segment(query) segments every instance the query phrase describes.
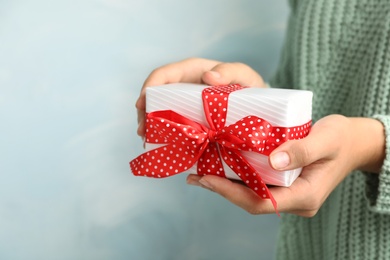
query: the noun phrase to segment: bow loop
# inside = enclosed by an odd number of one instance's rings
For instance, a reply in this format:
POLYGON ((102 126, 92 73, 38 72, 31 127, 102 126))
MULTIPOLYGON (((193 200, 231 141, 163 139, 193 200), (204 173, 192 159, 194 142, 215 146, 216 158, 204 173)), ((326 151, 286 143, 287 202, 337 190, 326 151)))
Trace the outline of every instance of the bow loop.
POLYGON ((226 127, 222 130, 223 134, 221 139, 225 140, 224 141, 223 145, 230 148, 246 151, 251 151, 259 153, 264 153, 269 142, 269 137, 272 135, 273 127, 267 120, 254 116, 248 116, 241 119, 235 123, 230 125, 226 127))

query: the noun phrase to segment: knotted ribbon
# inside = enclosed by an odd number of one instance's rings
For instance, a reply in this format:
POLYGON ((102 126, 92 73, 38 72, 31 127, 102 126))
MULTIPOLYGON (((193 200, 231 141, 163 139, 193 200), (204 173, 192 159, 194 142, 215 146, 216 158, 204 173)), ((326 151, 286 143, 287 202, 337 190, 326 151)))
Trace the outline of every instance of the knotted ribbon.
POLYGON ((225 126, 228 103, 228 97, 231 92, 245 88, 237 84, 205 88, 202 93, 202 97, 205 117, 210 127, 208 127, 191 120, 171 110, 156 111, 147 114, 146 125, 146 143, 162 144, 160 147, 142 154, 130 162, 131 171, 136 175, 159 178, 171 176, 188 170, 197 162, 197 174, 202 175, 214 175, 225 177, 222 160, 235 172, 244 183, 262 198, 270 200, 277 211, 277 203, 259 174, 241 154, 240 151, 249 151, 268 155, 279 145, 289 139, 300 139, 306 136, 310 129, 311 121, 301 126, 285 127, 274 127, 264 119, 254 116, 248 116, 230 125, 225 126))

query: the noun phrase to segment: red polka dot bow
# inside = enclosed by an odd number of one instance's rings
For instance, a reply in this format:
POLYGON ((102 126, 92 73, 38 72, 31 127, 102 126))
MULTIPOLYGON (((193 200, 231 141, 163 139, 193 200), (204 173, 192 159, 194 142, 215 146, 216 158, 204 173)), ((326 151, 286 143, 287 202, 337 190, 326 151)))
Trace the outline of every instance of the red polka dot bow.
MULTIPOLYGON (((137 175, 160 178, 177 174, 187 170, 197 163, 197 174, 202 175, 210 174, 225 177, 222 161, 236 173, 243 182, 262 198, 270 199, 276 209, 276 202, 257 171, 253 168, 241 154, 240 151, 250 151, 269 155, 271 151, 286 140, 291 139, 290 128, 274 127, 264 119, 253 116, 248 116, 230 125, 225 126, 229 93, 245 88, 239 85, 222 86, 205 88, 202 93, 203 105, 206 119, 209 125, 208 127, 193 121, 171 110, 157 111, 149 113, 146 120, 146 142, 150 143, 161 144, 159 148, 149 151, 139 156, 130 162, 132 172, 137 175)), ((307 135, 310 127, 310 123, 294 128, 294 135, 303 137, 307 135)))

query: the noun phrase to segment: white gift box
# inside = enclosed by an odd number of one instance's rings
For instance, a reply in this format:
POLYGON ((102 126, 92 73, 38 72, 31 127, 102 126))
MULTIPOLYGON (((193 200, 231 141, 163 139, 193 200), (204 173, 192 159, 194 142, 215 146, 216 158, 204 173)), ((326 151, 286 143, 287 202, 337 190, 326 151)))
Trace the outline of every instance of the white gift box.
MULTIPOLYGON (((226 126, 236 122, 242 118, 248 116, 256 116, 265 119, 274 126, 285 127, 291 127, 303 125, 311 121, 312 101, 313 93, 309 91, 269 88, 245 88, 240 90, 232 92, 229 96, 228 101, 228 108, 226 120, 226 126)), ((146 113, 163 110, 171 110, 198 123, 208 126, 204 113, 202 99, 202 90, 208 86, 196 84, 182 83, 177 83, 151 87, 146 89, 146 113)), ((301 172, 301 168, 287 171, 278 171, 271 168, 268 161, 268 156, 254 152, 241 151, 241 153, 246 159, 257 171, 266 184, 289 187, 301 172)), ((240 180, 236 173, 229 167, 223 163, 226 177, 240 180)), ((147 151, 163 146, 161 144, 144 143, 147 151)), ((197 163, 185 173, 197 173, 197 163)))

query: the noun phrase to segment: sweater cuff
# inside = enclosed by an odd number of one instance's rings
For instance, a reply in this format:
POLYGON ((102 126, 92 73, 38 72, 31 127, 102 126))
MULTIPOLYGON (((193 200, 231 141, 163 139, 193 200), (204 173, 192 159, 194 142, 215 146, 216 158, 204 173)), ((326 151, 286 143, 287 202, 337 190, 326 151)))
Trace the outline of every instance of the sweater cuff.
POLYGON ((390 116, 384 115, 376 115, 372 117, 378 120, 382 123, 384 127, 385 137, 385 158, 381 169, 379 174, 366 172, 366 196, 368 200, 370 209, 375 212, 381 213, 390 214, 390 116))

